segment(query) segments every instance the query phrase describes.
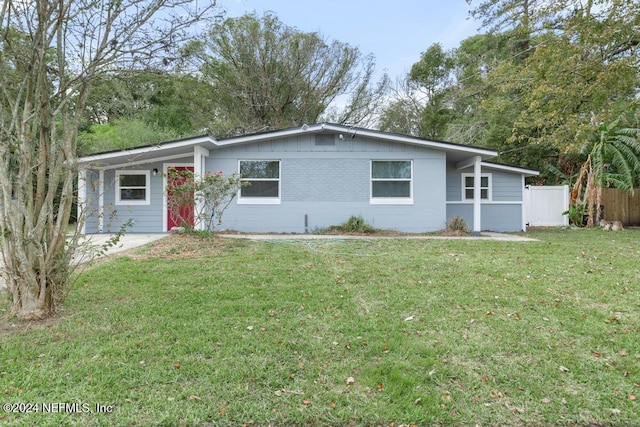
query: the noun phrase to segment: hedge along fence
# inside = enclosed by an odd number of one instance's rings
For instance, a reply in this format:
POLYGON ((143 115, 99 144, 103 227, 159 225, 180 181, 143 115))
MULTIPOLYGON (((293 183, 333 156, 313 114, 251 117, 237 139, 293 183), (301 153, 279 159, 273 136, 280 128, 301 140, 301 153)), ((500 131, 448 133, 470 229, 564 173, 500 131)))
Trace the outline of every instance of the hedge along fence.
POLYGON ((640 188, 636 188, 633 195, 613 188, 604 188, 602 191, 602 204, 604 207, 604 219, 610 221, 621 221, 626 226, 636 226, 640 225, 640 188))

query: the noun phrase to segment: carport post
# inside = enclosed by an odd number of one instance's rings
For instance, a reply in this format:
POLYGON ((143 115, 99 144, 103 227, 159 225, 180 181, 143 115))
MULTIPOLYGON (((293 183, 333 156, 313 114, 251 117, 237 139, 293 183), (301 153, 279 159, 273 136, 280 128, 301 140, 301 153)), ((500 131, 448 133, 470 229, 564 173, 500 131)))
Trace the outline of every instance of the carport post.
MULTIPOLYGON (((200 146, 194 146, 194 174, 196 180, 202 180, 205 176, 205 158, 209 156, 209 151, 200 146)), ((194 211, 196 215, 203 213, 204 209, 203 207, 204 203, 198 195, 194 194, 194 211)), ((202 218, 194 218, 194 228, 197 230, 205 230, 205 223, 202 218)))
POLYGON ((474 175, 473 210, 473 235, 479 235, 481 231, 481 160, 482 160, 481 156, 475 156, 474 163, 474 175))

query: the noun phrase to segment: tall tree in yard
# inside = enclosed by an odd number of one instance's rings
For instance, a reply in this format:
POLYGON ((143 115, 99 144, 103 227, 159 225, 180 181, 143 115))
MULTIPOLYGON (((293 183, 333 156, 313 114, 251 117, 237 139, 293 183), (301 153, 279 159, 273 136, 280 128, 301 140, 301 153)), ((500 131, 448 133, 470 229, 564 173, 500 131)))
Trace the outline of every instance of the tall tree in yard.
POLYGON ((78 238, 66 239, 74 196, 74 185, 78 176, 76 145, 78 127, 95 77, 100 73, 116 67, 137 67, 141 65, 157 65, 172 58, 176 50, 187 38, 195 23, 209 16, 216 2, 209 3, 203 8, 197 9, 188 0, 125 0, 116 2, 104 0, 45 0, 23 1, 5 0, 0 6, 0 224, 2 232, 2 251, 5 267, 5 278, 12 296, 11 313, 23 319, 41 319, 53 314, 64 296, 73 270, 72 260, 78 238))
POLYGON ((471 6, 471 15, 481 21, 487 33, 466 39, 453 53, 455 62, 455 80, 449 93, 454 114, 447 127, 446 139, 456 142, 470 142, 499 149, 501 161, 542 169, 548 164, 567 165, 563 172, 570 175, 577 171, 589 152, 587 148, 599 123, 613 123, 617 117, 637 111, 640 80, 638 76, 640 40, 640 2, 611 0, 466 0, 471 6))
POLYGON ((456 113, 451 102, 451 92, 453 88, 453 74, 455 62, 452 52, 446 52, 439 43, 435 43, 422 53, 420 61, 414 64, 404 80, 400 81, 392 100, 384 109, 378 121, 378 125, 381 130, 408 134, 433 139, 446 139, 446 132, 456 113))
POLYGON ((477 2, 468 0, 469 3, 480 3, 471 11, 474 16, 482 19, 487 28, 494 31, 510 28, 516 41, 525 38, 529 41, 525 49, 517 49, 511 57, 499 62, 483 81, 486 85, 495 88, 495 97, 504 98, 517 92, 520 105, 515 114, 510 142, 518 145, 551 143, 562 152, 578 152, 593 131, 592 116, 598 122, 611 123, 620 115, 637 109, 637 95, 640 85, 638 76, 640 39, 640 3, 635 1, 559 0, 551 2, 544 0, 484 0, 477 2))
POLYGON ((447 102, 447 96, 451 86, 451 75, 454 65, 452 56, 443 50, 440 44, 436 43, 430 46, 426 51, 422 53, 420 61, 414 64, 403 85, 403 90, 399 91, 394 101, 390 104, 385 109, 379 120, 379 127, 383 130, 404 133, 434 139, 442 139, 453 112, 447 102))
POLYGON ((261 17, 250 15, 227 19, 213 28, 206 40, 194 42, 188 51, 202 74, 215 87, 217 106, 215 113, 218 123, 215 130, 215 134, 231 134, 241 132, 250 132, 312 123, 328 113, 331 104, 340 97, 346 98, 345 106, 341 111, 333 112, 333 120, 342 123, 363 125, 382 101, 388 83, 386 75, 377 84, 371 80, 375 70, 373 57, 362 55, 359 50, 339 41, 330 41, 315 33, 305 33, 283 24, 275 15, 268 13, 261 17))

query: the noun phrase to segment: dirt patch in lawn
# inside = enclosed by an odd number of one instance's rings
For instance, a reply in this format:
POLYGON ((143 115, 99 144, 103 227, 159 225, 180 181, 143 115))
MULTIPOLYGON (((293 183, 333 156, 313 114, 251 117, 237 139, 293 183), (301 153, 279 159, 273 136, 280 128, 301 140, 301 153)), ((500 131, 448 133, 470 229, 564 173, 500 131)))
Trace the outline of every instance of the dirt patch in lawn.
POLYGON ((158 258, 175 259, 188 259, 220 254, 231 246, 237 246, 238 242, 214 236, 203 236, 188 234, 174 234, 134 250, 128 252, 125 254, 135 260, 142 259, 158 258))

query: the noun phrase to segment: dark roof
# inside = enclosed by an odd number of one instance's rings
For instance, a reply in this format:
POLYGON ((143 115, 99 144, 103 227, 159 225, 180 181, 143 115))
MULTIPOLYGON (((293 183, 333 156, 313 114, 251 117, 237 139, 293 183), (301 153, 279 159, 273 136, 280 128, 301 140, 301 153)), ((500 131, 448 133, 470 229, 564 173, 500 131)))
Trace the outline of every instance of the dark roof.
POLYGON ((212 135, 206 134, 192 136, 180 138, 175 140, 165 141, 155 143, 139 145, 126 148, 122 148, 103 151, 92 153, 87 154, 80 157, 86 157, 98 155, 109 154, 113 153, 124 152, 136 149, 141 149, 155 147, 161 147, 167 144, 177 143, 193 139, 208 138, 216 139, 211 136, 212 135))

